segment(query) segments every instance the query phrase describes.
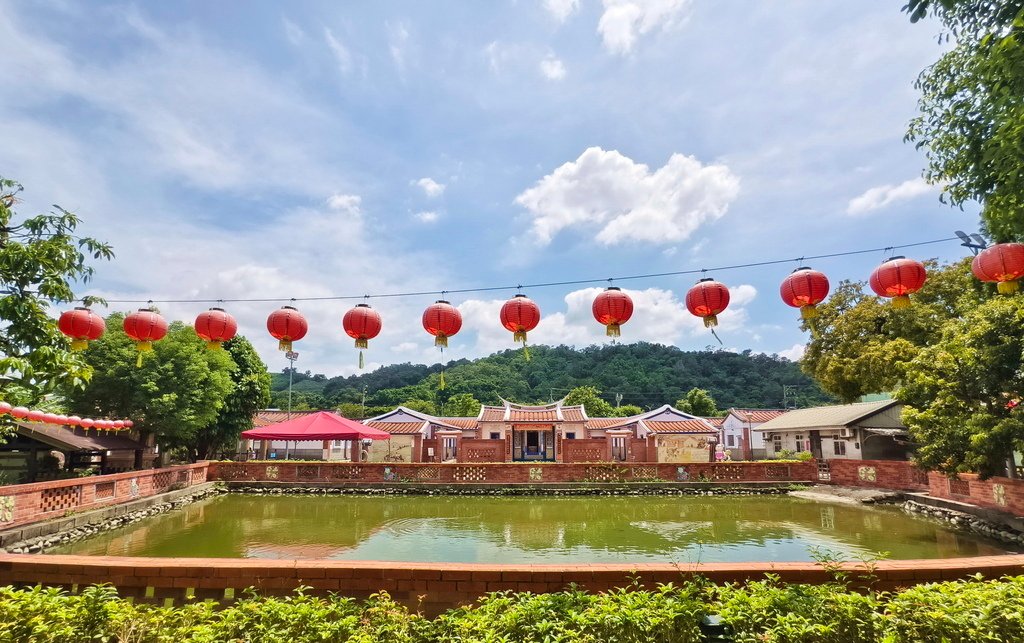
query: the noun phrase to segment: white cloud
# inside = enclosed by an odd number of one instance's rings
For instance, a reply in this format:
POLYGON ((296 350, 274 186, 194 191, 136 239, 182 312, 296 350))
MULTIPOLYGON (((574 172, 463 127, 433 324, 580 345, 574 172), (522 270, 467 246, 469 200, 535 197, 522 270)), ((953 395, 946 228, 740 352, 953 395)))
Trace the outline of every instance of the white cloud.
POLYGON ((295 46, 299 46, 303 44, 306 39, 306 34, 300 27, 288 19, 282 17, 282 21, 286 37, 291 44, 295 46))
POLYGON ((433 223, 437 221, 439 217, 438 213, 434 211, 421 211, 414 215, 418 220, 424 223, 433 223))
POLYGON ((646 164, 637 163, 618 152, 592 147, 584 151, 578 159, 564 164, 516 197, 515 202, 528 210, 533 219, 532 233, 538 244, 547 245, 560 230, 574 226, 598 229, 595 239, 606 246, 629 241, 672 243, 686 239, 703 224, 720 218, 738 194, 740 180, 724 165, 702 165, 695 157, 673 154, 665 165, 652 173, 646 164))
POLYGON ((412 183, 421 188, 424 192, 426 196, 432 198, 440 196, 444 191, 446 187, 445 185, 437 182, 431 178, 428 177, 424 177, 412 183))
POLYGON ((560 23, 564 22, 575 12, 579 9, 579 0, 543 0, 543 7, 560 23))
POLYGON ((806 344, 793 344, 791 348, 776 352, 779 356, 794 361, 799 361, 802 357, 806 349, 806 344))
POLYGON ((414 342, 403 342, 390 347, 390 351, 397 353, 406 353, 415 352, 422 349, 422 344, 414 342))
POLYGON ((345 194, 335 194, 327 199, 327 205, 332 210, 347 213, 356 217, 361 216, 361 197, 357 195, 345 194))
POLYGON ((862 194, 850 200, 846 210, 847 214, 856 216, 863 215, 883 208, 895 202, 912 199, 916 197, 936 191, 938 187, 928 184, 922 177, 905 181, 897 185, 886 185, 870 188, 862 194))
POLYGON ((598 24, 598 31, 601 35, 604 47, 610 52, 618 54, 626 54, 630 53, 639 37, 657 29, 668 30, 683 22, 690 0, 603 0, 604 10, 598 24))
MULTIPOLYGON (((657 288, 649 288, 644 290, 623 289, 634 301, 634 312, 630 320, 622 326, 622 336, 617 340, 627 344, 642 341, 676 345, 704 340, 711 344, 715 341, 701 319, 689 314, 683 299, 684 295, 657 288)), ((604 327, 597 323, 592 316, 593 299, 604 289, 595 287, 573 291, 564 296, 565 310, 543 312, 537 329, 529 333, 529 342, 535 344, 586 346, 608 342, 604 327)), ((514 346, 511 335, 499 322, 500 309, 505 300, 468 300, 457 306, 464 318, 464 328, 477 331, 477 340, 473 353, 482 355, 514 346)), ((743 284, 729 290, 733 296, 729 306, 720 316, 717 331, 720 335, 738 331, 747 326, 749 316, 746 307, 756 295, 756 288, 743 284)))
POLYGON ((540 69, 542 74, 549 80, 562 80, 566 75, 566 69, 564 64, 560 59, 550 56, 540 62, 540 69))
POLYGON ((352 68, 352 57, 347 47, 335 37, 333 33, 329 28, 324 28, 324 34, 327 44, 334 56, 339 69, 343 75, 348 75, 352 68))
POLYGON ((389 51, 393 61, 400 75, 404 75, 406 68, 407 49, 410 34, 404 23, 391 24, 386 25, 388 33, 389 51))

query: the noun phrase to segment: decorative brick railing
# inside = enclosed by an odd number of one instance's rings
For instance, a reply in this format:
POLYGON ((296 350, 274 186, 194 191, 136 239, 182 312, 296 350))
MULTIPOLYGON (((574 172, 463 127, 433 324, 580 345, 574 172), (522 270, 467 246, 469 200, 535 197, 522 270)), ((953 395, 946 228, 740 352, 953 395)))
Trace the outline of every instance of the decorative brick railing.
POLYGON ((810 482, 818 479, 815 462, 769 463, 750 462, 673 464, 657 463, 485 463, 476 462, 454 463, 291 463, 282 462, 210 462, 210 480, 303 483, 344 483, 354 485, 372 483, 512 484, 539 483, 648 482, 810 482))
POLYGON ((905 461, 834 459, 828 461, 831 475, 831 483, 837 485, 888 489, 906 491, 928 491, 928 473, 905 461))
POLYGON ((98 476, 25 484, 0 486, 0 530, 138 499, 174 489, 187 487, 206 482, 208 462, 195 464, 98 476))

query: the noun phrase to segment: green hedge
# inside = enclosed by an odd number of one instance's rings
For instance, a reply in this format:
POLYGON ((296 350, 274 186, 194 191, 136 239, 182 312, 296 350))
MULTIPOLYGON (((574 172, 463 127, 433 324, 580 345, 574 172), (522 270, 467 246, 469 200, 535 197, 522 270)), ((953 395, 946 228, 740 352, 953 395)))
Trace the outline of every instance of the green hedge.
POLYGON ((840 585, 784 585, 773 579, 741 585, 716 586, 701 582, 664 586, 655 591, 625 590, 594 594, 576 590, 547 594, 500 592, 483 597, 477 607, 453 609, 431 620, 410 612, 383 593, 365 601, 336 597, 313 597, 300 591, 286 598, 249 596, 223 608, 212 602, 192 602, 175 608, 135 603, 120 598, 110 586, 94 586, 74 595, 48 588, 22 589, 0 588, 0 642, 31 642, 112 641, 138 643, 232 642, 273 643, 333 642, 446 643, 499 643, 526 642, 549 643, 658 642, 687 643, 707 640, 701 624, 716 616, 731 632, 726 639, 744 643, 971 642, 1024 642, 1024 580, 1023 576, 992 581, 972 580, 921 585, 895 593, 855 593, 840 585))

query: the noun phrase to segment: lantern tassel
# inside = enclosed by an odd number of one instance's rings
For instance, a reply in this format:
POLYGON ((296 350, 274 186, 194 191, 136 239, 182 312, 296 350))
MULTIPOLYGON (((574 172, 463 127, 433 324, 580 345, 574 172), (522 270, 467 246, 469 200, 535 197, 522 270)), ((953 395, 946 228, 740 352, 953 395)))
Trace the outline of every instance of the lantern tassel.
POLYGON ((815 305, 810 304, 801 307, 800 310, 801 314, 801 318, 805 320, 811 320, 817 318, 818 312, 815 305))
POLYGON ((137 344, 137 348, 138 354, 136 364, 137 368, 142 366, 143 360, 143 355, 148 352, 152 352, 153 348, 152 341, 138 341, 137 344))
POLYGON ((893 297, 892 304, 893 308, 898 309, 905 309, 911 306, 911 301, 908 295, 898 295, 893 297))
POLYGON ((712 328, 718 325, 717 315, 708 315, 703 317, 704 326, 707 328, 712 328))
POLYGON ((525 361, 530 361, 531 357, 527 346, 524 339, 523 346, 523 352, 525 361))
POLYGON ((447 336, 443 334, 440 334, 435 337, 435 346, 442 347, 447 347, 448 345, 447 336))
POLYGON ((611 337, 620 337, 620 324, 616 323, 611 323, 606 326, 606 336, 611 337))
POLYGON ((1012 281, 1006 281, 998 282, 997 289, 998 293, 1003 294, 1012 294, 1018 292, 1020 289, 1020 283, 1017 279, 1012 281))
POLYGON ((206 344, 206 350, 222 350, 221 341, 208 341, 206 344))
POLYGON ((356 338, 355 341, 355 347, 360 349, 364 349, 368 348, 368 340, 365 338, 356 338))
POLYGON ((521 331, 515 331, 513 336, 514 342, 522 342, 525 344, 527 337, 526 331, 519 330, 521 331))
POLYGON ((288 352, 292 351, 292 341, 289 339, 281 339, 279 342, 279 350, 282 351, 288 352))
POLYGON ((81 351, 86 349, 88 345, 88 340, 84 339, 74 339, 71 343, 71 351, 81 351))
POLYGON ((361 369, 365 368, 364 367, 364 355, 362 350, 359 351, 358 366, 361 369))
POLYGON ((444 372, 443 368, 440 372, 439 383, 439 389, 443 391, 446 387, 445 376, 444 377, 444 372))

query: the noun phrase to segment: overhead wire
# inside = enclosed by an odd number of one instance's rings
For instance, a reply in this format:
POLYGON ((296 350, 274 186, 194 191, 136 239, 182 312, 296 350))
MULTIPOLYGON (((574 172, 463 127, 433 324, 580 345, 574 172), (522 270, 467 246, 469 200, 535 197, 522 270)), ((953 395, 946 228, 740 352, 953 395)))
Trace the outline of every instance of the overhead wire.
POLYGON ((940 239, 865 249, 803 256, 683 270, 609 277, 579 279, 495 286, 470 287, 457 289, 446 288, 433 290, 351 295, 335 295, 304 297, 221 298, 129 299, 106 299, 107 304, 146 303, 163 303, 167 304, 190 303, 257 303, 280 302, 357 300, 412 297, 435 295, 461 294, 543 288, 669 277, 716 272, 858 255, 892 251, 898 249, 917 247, 961 240, 955 236, 940 239))

